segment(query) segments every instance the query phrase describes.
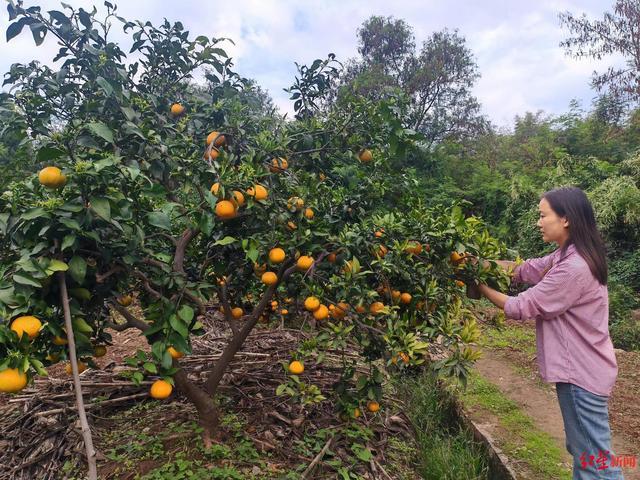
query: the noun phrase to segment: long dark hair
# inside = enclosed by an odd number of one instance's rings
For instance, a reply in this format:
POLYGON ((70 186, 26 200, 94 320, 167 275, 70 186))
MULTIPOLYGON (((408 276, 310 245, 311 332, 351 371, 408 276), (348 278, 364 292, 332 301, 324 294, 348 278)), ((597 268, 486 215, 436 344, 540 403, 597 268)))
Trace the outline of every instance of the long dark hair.
POLYGON ((569 236, 561 251, 563 257, 569 245, 574 244, 577 251, 587 263, 592 273, 602 286, 607 284, 608 270, 605 245, 597 228, 593 208, 585 193, 580 188, 572 187, 560 187, 544 193, 542 197, 548 201, 553 211, 560 217, 566 217, 569 223, 569 236))

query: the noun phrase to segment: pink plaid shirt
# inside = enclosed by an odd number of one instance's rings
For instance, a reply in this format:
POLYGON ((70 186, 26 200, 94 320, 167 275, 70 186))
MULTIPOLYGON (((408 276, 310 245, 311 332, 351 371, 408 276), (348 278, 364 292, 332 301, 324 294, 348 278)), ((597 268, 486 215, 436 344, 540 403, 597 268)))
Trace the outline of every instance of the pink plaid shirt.
POLYGON ((595 394, 609 396, 616 380, 618 368, 608 328, 608 291, 606 285, 600 285, 591 272, 588 265, 572 244, 568 246, 565 256, 560 259, 560 249, 542 258, 529 259, 515 269, 512 281, 535 285, 516 296, 507 298, 504 308, 506 316, 513 319, 536 319, 537 359, 541 376, 547 383, 563 382, 575 384, 595 394))

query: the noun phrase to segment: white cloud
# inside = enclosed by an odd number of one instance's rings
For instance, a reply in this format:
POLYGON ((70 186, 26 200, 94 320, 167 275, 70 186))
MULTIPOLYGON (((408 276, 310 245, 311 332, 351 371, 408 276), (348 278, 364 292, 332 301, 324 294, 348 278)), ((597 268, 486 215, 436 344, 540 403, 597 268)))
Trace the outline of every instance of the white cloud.
MULTIPOLYGON (((474 90, 486 112, 497 125, 509 125, 516 114, 544 109, 551 113, 562 112, 575 95, 587 103, 594 93, 588 89, 591 72, 608 64, 608 60, 601 62, 577 61, 565 56, 558 43, 567 34, 559 24, 558 13, 562 11, 585 12, 595 18, 610 8, 610 2, 602 0, 542 0, 538 2, 506 2, 491 0, 484 2, 420 0, 406 1, 371 0, 367 2, 353 0, 310 0, 304 3, 296 0, 243 0, 209 3, 192 0, 137 0, 119 4, 118 12, 126 18, 148 20, 157 25, 166 17, 171 21, 181 21, 192 34, 231 38, 235 42, 221 45, 233 57, 238 73, 254 79, 273 96, 275 103, 284 111, 291 112, 291 104, 282 89, 290 85, 296 72, 294 62, 307 64, 332 52, 343 62, 357 54, 356 29, 372 14, 402 18, 414 28, 418 46, 434 31, 444 28, 459 29, 477 60, 482 77, 474 90)), ((52 58, 58 48, 50 38, 40 47, 35 47, 28 31, 8 43, 0 39, 0 70, 5 72, 12 62, 25 62, 34 58, 44 61, 52 58)), ((74 6, 88 8, 95 3, 103 12, 102 1, 66 0, 74 6)), ((39 0, 44 9, 62 9, 56 0, 39 0)), ((0 31, 4 32, 9 24, 7 14, 0 15, 0 31)), ((125 39, 118 24, 113 33, 114 39, 125 39)))

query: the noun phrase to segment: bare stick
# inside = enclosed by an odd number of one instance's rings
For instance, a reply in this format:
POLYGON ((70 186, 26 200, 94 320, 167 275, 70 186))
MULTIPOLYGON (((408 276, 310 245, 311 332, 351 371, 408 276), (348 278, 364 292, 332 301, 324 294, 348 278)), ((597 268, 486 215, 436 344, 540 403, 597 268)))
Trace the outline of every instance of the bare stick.
POLYGON ((317 464, 321 461, 324 456, 329 448, 332 442, 334 437, 331 437, 325 444, 321 451, 319 452, 303 473, 301 477, 302 480, 309 478, 309 476, 315 468, 317 464))
POLYGON ((59 283, 61 300, 64 312, 65 326, 67 337, 76 399, 82 435, 84 440, 86 450, 88 466, 88 476, 89 480, 97 480, 96 452, 93 446, 91 431, 88 423, 83 400, 78 368, 75 343, 71 318, 69 302, 67 290, 66 280, 64 272, 58 272, 58 279, 59 283))

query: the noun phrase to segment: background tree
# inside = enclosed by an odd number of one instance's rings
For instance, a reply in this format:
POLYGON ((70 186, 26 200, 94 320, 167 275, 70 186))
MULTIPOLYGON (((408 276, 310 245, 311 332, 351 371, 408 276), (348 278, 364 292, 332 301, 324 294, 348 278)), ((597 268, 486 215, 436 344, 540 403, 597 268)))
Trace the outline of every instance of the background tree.
POLYGON ((349 62, 341 80, 342 88, 371 99, 380 99, 392 92, 402 92, 407 98, 405 125, 424 134, 430 146, 448 137, 454 138, 484 130, 487 124, 480 115, 478 102, 471 93, 471 89, 479 76, 476 64, 464 38, 456 31, 445 30, 433 33, 417 51, 413 30, 404 20, 388 17, 372 16, 358 29, 359 51, 360 57, 349 62))
POLYGON ((636 0, 617 0, 613 7, 613 13, 606 12, 601 20, 589 20, 585 14, 578 16, 566 11, 559 15, 561 23, 566 26, 572 35, 559 44, 566 49, 567 53, 577 58, 588 58, 601 59, 610 55, 621 55, 625 61, 625 65, 621 67, 610 66, 605 73, 594 72, 592 79, 592 86, 599 92, 607 92, 611 97, 627 102, 638 102, 640 98, 640 28, 640 2, 636 0))

